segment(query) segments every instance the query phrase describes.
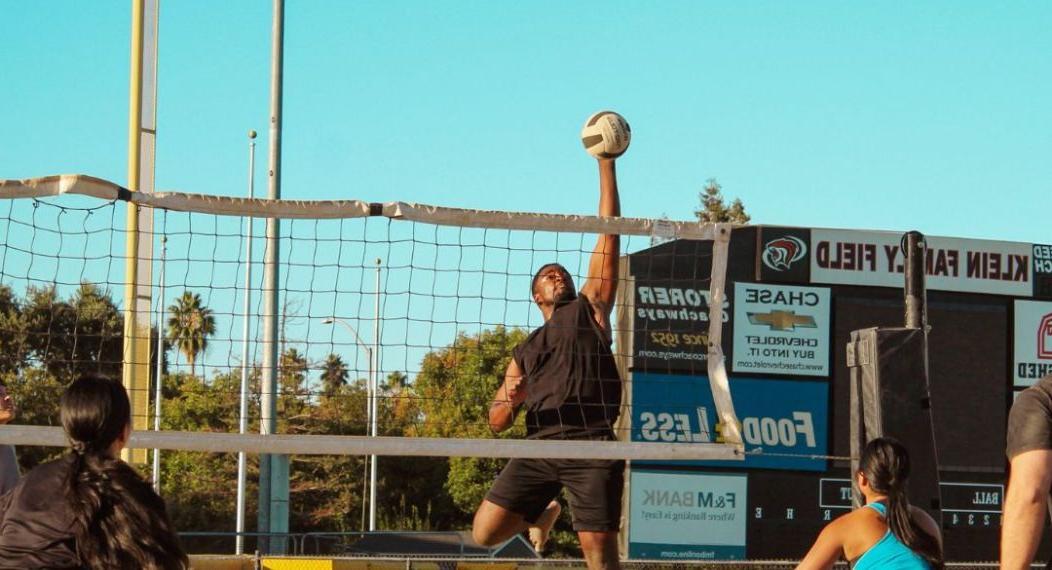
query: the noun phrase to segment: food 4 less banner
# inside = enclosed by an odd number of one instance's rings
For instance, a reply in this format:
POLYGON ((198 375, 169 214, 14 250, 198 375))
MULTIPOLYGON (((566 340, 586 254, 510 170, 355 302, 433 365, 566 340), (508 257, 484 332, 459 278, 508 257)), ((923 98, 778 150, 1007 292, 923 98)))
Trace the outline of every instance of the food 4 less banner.
MULTIPOLYGON (((829 385, 827 381, 744 378, 736 376, 730 379, 730 392, 740 421, 746 450, 766 452, 748 455, 743 462, 735 462, 733 467, 818 471, 827 470, 827 460, 819 458, 827 454, 829 421, 828 406, 829 385)), ((716 440, 716 413, 708 378, 701 376, 632 372, 632 441, 678 443, 708 443, 716 440)), ((702 465, 728 467, 727 461, 634 461, 635 464, 702 465)))
MULTIPOLYGON (((927 289, 1031 297, 1034 293, 1031 255, 1035 252, 1031 244, 1023 243, 937 237, 927 236, 928 253, 925 263, 927 289)), ((824 230, 814 229, 811 238, 811 282, 816 283, 879 286, 900 288, 904 286, 905 257, 901 248, 901 234, 889 232, 865 232, 846 230, 824 230)))

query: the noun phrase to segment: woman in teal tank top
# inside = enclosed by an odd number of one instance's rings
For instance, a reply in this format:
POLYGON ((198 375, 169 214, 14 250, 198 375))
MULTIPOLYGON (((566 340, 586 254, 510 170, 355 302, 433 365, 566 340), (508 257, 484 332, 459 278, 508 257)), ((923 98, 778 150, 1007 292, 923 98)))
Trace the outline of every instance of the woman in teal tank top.
POLYGON ((926 512, 909 504, 906 493, 906 488, 910 467, 907 451, 901 443, 891 438, 878 438, 869 442, 862 453, 859 471, 856 475, 858 487, 866 499, 866 505, 838 518, 824 528, 817 540, 797 569, 830 569, 842 557, 852 563, 855 570, 881 569, 888 570, 940 570, 944 567, 939 527, 926 512))

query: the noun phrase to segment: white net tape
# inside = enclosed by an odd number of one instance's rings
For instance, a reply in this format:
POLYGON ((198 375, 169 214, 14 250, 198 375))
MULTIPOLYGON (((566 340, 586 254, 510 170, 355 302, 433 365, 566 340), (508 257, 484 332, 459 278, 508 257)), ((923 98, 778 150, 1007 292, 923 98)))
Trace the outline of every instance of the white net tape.
MULTIPOLYGON (((90 176, 65 175, 0 182, 0 198, 7 198, 6 243, 0 258, 0 285, 33 293, 53 286, 59 294, 90 281, 113 293, 123 289, 123 217, 114 204, 126 201, 154 209, 154 273, 162 260, 167 266, 161 305, 170 311, 180 293, 200 292, 216 322, 207 348, 191 354, 179 346, 169 347, 167 375, 202 376, 201 390, 213 390, 241 369, 240 344, 253 344, 250 367, 258 375, 258 334, 243 339, 238 330, 246 315, 239 311, 245 290, 242 286, 244 218, 286 219, 281 244, 282 295, 304 306, 282 312, 282 388, 287 394, 283 418, 308 415, 324 403, 343 398, 346 421, 319 431, 310 423, 291 425, 297 433, 323 433, 309 436, 136 431, 131 446, 216 452, 494 457, 562 457, 666 460, 742 458, 741 440, 720 348, 726 265, 732 225, 645 219, 468 210, 397 202, 263 200, 168 192, 141 194, 90 176), (487 335, 519 339, 540 321, 524 287, 539 264, 559 260, 577 278, 583 277, 594 239, 590 234, 620 234, 624 238, 621 254, 649 245, 649 237, 712 241, 708 298, 708 375, 723 439, 682 443, 631 443, 624 410, 617 442, 533 441, 485 438, 483 413, 489 401, 457 402, 445 425, 435 425, 434 399, 456 400, 470 389, 491 396, 507 354, 489 355, 483 345, 487 335), (375 390, 383 422, 402 414, 400 427, 381 426, 380 437, 366 437, 360 412, 366 395, 344 386, 349 378, 373 376, 372 358, 359 358, 365 347, 382 353, 377 373, 401 372, 403 382, 418 391, 391 383, 375 390), (372 295, 384 295, 381 335, 370 348, 360 338, 372 327, 372 295), (439 364, 458 374, 456 381, 424 393, 419 379, 440 377, 439 364), (320 322, 332 317, 350 327, 356 338, 337 343, 337 328, 320 322), (385 257, 383 289, 372 289, 372 260, 385 257), (324 388, 327 358, 338 357, 335 387, 324 388), (74 194, 87 209, 66 206, 74 194)), ((92 367, 105 371, 120 370, 108 341, 119 340, 117 331, 87 333, 73 326, 73 348, 62 353, 53 310, 50 324, 20 345, 25 360, 59 377, 92 367)), ((59 428, 8 426, 0 428, 0 442, 22 445, 65 445, 59 428)), ((623 378, 631 364, 631 353, 617 354, 623 378)), ((259 253, 266 249, 260 232, 254 233, 259 253)), ((615 338, 630 331, 614 327, 615 338)))

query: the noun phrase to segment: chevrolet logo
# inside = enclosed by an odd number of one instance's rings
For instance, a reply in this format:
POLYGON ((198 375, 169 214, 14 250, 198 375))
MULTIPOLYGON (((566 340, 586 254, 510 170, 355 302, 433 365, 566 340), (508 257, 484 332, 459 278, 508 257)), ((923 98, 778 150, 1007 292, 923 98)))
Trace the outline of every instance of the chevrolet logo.
POLYGON ((815 319, 809 315, 796 315, 794 311, 775 310, 768 313, 748 313, 749 323, 756 325, 767 325, 771 330, 780 331, 793 331, 796 327, 807 328, 818 328, 815 319))

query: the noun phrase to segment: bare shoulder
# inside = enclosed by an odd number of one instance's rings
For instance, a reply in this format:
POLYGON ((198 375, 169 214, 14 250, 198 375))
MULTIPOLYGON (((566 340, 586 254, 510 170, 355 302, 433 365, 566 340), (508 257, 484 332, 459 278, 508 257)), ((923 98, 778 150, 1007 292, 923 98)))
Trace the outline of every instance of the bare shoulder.
POLYGON ((916 506, 911 506, 911 515, 914 521, 927 533, 936 538, 941 545, 942 541, 941 532, 939 526, 933 518, 924 510, 916 506))
POLYGON ((855 560, 880 540, 887 531, 887 526, 882 516, 872 508, 863 507, 854 510, 838 519, 843 521, 844 545, 845 557, 849 560, 855 560))
POLYGON ((864 519, 868 516, 867 509, 855 509, 836 518, 824 528, 829 531, 831 536, 842 537, 848 535, 860 524, 864 524, 864 519))

